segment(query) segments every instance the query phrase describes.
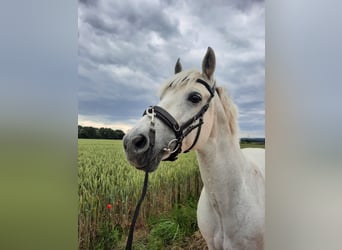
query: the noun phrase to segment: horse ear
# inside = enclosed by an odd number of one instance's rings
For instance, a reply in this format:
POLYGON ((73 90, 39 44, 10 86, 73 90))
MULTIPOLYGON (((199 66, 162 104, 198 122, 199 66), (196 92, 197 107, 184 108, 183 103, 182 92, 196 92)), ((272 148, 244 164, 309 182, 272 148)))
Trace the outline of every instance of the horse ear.
POLYGON ((176 74, 182 71, 182 66, 180 62, 180 58, 178 58, 178 59, 175 66, 175 74, 176 74))
POLYGON ((216 63, 215 54, 212 48, 210 47, 208 47, 206 54, 204 57, 202 64, 202 73, 204 74, 211 80, 213 76, 213 74, 215 70, 216 63))

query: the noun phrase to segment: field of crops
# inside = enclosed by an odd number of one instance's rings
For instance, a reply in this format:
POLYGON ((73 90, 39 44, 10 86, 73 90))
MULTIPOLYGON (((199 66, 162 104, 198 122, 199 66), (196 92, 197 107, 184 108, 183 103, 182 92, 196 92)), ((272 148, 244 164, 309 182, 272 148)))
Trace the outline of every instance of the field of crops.
MULTIPOLYGON (((144 173, 130 166, 126 160, 122 145, 122 141, 112 140, 93 140, 79 139, 78 144, 79 150, 78 155, 79 177, 79 249, 101 249, 114 248, 116 242, 118 242, 127 235, 130 222, 134 212, 135 206, 141 192, 144 177, 144 173)), ((136 228, 143 227, 149 218, 157 216, 171 210, 174 204, 184 202, 191 197, 197 199, 200 193, 202 185, 195 154, 191 152, 188 154, 182 154, 178 160, 174 162, 162 162, 158 169, 154 173, 150 174, 148 193, 142 206, 136 228)))

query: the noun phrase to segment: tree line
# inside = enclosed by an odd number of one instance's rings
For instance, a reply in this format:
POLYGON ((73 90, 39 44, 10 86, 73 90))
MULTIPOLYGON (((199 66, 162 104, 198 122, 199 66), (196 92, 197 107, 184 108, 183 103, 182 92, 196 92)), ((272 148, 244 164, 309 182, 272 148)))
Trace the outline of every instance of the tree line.
POLYGON ((97 139, 122 139, 125 134, 122 130, 114 130, 110 128, 106 128, 100 127, 102 128, 96 128, 88 126, 82 127, 84 126, 78 125, 78 138, 97 139))
POLYGON ((265 144, 265 138, 240 138, 240 143, 254 143, 261 144, 265 144))

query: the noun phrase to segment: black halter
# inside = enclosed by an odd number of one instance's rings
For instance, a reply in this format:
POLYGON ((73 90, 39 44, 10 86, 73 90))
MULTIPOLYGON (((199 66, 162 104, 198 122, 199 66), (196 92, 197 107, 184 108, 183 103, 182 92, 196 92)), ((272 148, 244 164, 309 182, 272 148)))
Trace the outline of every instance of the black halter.
MULTIPOLYGON (((183 124, 179 125, 175 118, 171 114, 161 107, 157 106, 151 106, 146 109, 143 115, 149 115, 151 118, 152 130, 154 131, 153 124, 154 126, 154 117, 157 117, 159 119, 173 131, 176 137, 176 138, 170 141, 167 148, 164 148, 165 151, 171 152, 170 156, 163 161, 172 161, 176 160, 178 155, 182 149, 182 142, 185 137, 193 130, 197 128, 197 133, 195 138, 191 146, 183 152, 185 153, 189 152, 196 144, 199 137, 201 131, 201 127, 203 123, 203 116, 208 109, 210 101, 214 97, 215 89, 215 84, 212 89, 209 84, 205 81, 201 79, 198 79, 195 81, 203 85, 204 85, 209 92, 210 96, 205 105, 200 109, 198 113, 183 124), (176 145, 173 150, 169 148, 174 144, 176 145), (199 120, 197 124, 193 124, 198 120, 199 120)), ((154 141, 154 138, 150 138, 150 141, 154 141)), ((152 134, 154 137, 154 133, 149 133, 152 134)))

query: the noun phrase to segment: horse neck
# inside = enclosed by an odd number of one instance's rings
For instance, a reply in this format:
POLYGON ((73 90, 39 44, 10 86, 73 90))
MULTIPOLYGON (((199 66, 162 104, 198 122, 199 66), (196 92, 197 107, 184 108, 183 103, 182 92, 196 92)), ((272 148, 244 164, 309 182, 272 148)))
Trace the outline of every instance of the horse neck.
POLYGON ((228 119, 223 109, 221 102, 216 99, 216 107, 214 117, 214 121, 210 135, 208 140, 204 147, 201 148, 196 151, 200 169, 201 175, 204 185, 209 192, 217 192, 220 190, 226 192, 228 190, 222 187, 229 187, 229 190, 235 190, 243 184, 247 166, 246 160, 243 155, 238 141, 235 136, 232 135, 228 125, 228 119))

